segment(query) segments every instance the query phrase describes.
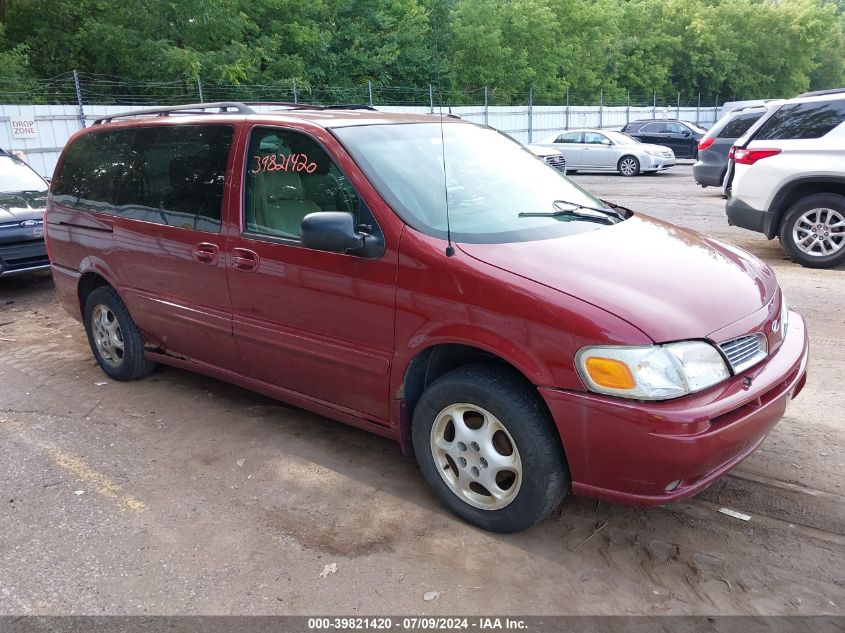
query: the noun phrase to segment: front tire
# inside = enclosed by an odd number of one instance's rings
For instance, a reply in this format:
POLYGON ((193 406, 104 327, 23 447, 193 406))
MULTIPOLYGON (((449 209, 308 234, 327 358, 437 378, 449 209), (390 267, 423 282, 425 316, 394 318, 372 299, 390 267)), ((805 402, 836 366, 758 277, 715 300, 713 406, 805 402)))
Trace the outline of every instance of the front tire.
POLYGON ((791 206, 782 219, 779 234, 779 238, 783 249, 792 260, 806 267, 815 268, 830 268, 845 263, 845 196, 827 193, 818 193, 803 198, 791 206))
POLYGON ((498 533, 512 533, 527 529, 546 517, 558 506, 569 490, 570 480, 565 456, 553 423, 536 390, 514 371, 499 366, 478 364, 461 367, 444 375, 430 385, 419 400, 413 415, 412 436, 415 453, 424 477, 442 503, 459 517, 481 528, 498 533))
POLYGON ((638 175, 640 172, 640 161, 634 156, 627 155, 620 158, 617 167, 620 174, 627 177, 632 177, 638 175))
POLYGON ((155 368, 155 364, 144 357, 144 340, 127 309, 115 290, 108 285, 93 290, 86 299, 83 316, 87 336, 94 356, 103 371, 114 380, 125 381, 137 379, 150 374, 155 368))

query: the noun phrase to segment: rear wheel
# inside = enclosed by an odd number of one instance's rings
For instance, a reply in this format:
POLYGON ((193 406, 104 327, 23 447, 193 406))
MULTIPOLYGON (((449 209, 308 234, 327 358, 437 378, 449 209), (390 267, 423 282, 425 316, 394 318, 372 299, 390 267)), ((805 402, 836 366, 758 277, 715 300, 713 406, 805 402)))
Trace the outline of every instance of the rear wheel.
POLYGON ((113 379, 124 381, 132 380, 146 376, 154 370, 156 364, 144 358, 144 340, 117 292, 109 286, 95 288, 87 297, 84 310, 84 323, 90 346, 95 357, 102 370, 113 379))
POLYGON ((625 155, 619 161, 617 167, 618 171, 624 176, 636 176, 640 171, 640 162, 635 156, 625 155))
POLYGON ((779 236, 781 244, 788 256, 794 261, 806 267, 817 268, 829 268, 845 263, 845 195, 821 193, 811 195, 796 202, 787 212, 781 222, 779 236))
POLYGON ((563 450, 551 419, 533 387, 515 372, 492 365, 469 365, 452 371, 438 379, 425 391, 414 411, 412 431, 414 449, 424 477, 441 501, 454 513, 470 523, 494 532, 511 533, 526 529, 543 519, 557 507, 569 489, 569 474, 563 450))

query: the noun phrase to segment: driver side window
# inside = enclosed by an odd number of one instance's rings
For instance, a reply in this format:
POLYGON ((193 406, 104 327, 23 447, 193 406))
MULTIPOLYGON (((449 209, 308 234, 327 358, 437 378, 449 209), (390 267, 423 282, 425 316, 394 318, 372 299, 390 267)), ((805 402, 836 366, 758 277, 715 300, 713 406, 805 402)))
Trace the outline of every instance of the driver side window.
POLYGON ((308 135, 278 128, 255 128, 252 132, 248 152, 248 160, 245 177, 245 232, 289 239, 300 240, 302 218, 310 213, 322 211, 340 211, 353 213, 355 224, 375 224, 368 208, 342 172, 319 143, 308 135))
POLYGON ((607 138, 603 135, 598 133, 590 132, 584 132, 584 143, 589 144, 602 144, 607 138))

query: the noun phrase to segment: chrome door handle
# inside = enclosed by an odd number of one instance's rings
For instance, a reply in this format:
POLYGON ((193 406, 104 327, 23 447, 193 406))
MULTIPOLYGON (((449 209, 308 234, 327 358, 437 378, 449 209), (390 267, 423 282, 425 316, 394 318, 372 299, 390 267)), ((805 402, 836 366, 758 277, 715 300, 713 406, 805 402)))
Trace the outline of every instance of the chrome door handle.
POLYGON ((234 248, 232 251, 232 268, 245 272, 254 272, 258 267, 260 259, 257 253, 251 250, 242 248, 234 248))

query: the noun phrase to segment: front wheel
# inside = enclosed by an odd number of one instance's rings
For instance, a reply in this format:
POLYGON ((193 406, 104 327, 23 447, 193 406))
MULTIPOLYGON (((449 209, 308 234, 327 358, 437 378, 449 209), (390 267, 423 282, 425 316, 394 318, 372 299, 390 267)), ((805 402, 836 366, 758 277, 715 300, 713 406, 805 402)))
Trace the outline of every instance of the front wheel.
POLYGON ((559 438, 548 413, 534 388, 515 372, 492 365, 469 365, 447 373, 429 386, 415 408, 412 425, 413 445, 423 476, 439 498, 454 514, 475 525, 494 532, 511 533, 523 530, 542 520, 557 507, 568 491, 570 482, 567 464, 559 438))
POLYGON ((820 193, 808 196, 793 204, 782 219, 779 234, 781 244, 788 256, 794 261, 806 267, 815 268, 829 268, 845 263, 845 196, 826 193, 820 193))
POLYGON ((627 177, 636 176, 640 171, 640 163, 636 157, 632 156, 624 156, 619 160, 617 168, 619 172, 624 176, 629 176, 627 177))

